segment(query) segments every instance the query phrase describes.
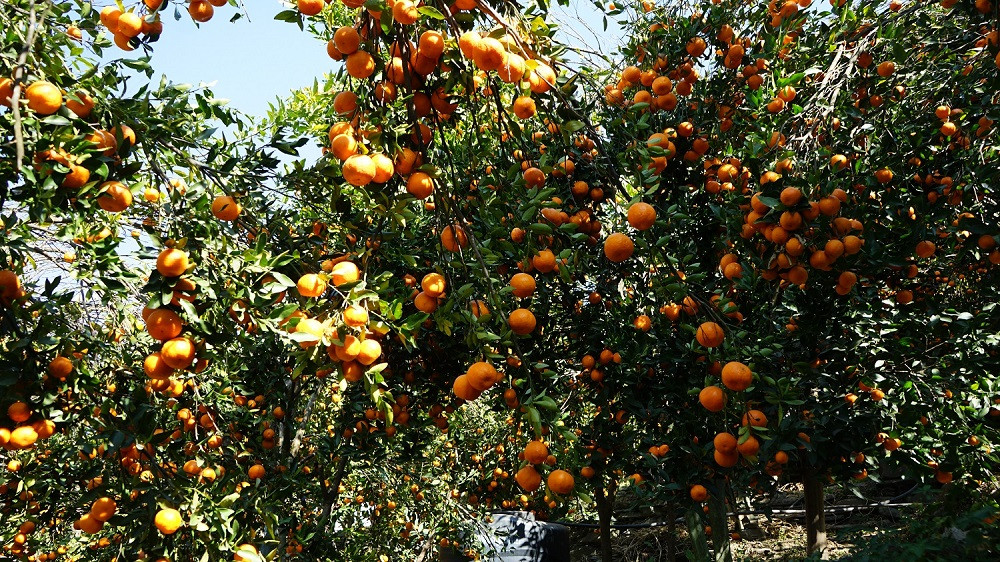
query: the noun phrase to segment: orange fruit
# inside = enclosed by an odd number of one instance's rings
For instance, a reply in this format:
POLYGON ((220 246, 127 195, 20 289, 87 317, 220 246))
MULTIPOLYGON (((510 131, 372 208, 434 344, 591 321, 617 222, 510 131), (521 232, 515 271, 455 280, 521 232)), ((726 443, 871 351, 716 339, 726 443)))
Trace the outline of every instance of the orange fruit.
POLYGON ((360 278, 360 271, 357 265, 349 261, 342 261, 334 265, 330 272, 330 278, 335 287, 339 287, 346 284, 357 282, 360 278))
POLYGON ((656 212, 653 206, 643 202, 636 202, 628 208, 627 219, 630 225, 638 230, 646 230, 652 227, 656 218, 656 212))
POLYGON ((373 364, 382 354, 382 348, 380 343, 374 339, 365 339, 360 342, 360 349, 356 361, 366 366, 373 364))
POLYGON ((723 432, 725 433, 718 433, 714 438, 713 443, 716 451, 726 455, 729 455, 736 451, 737 445, 737 438, 729 433, 723 432))
POLYGON ((766 416, 761 410, 750 410, 742 416, 742 423, 745 427, 748 423, 754 427, 765 427, 768 421, 766 416))
POLYGON ((165 508, 158 511, 154 518, 154 524, 159 531, 165 535, 172 535, 183 525, 183 521, 180 512, 171 508, 165 508))
POLYGON ((703 485, 695 485, 691 486, 690 491, 690 496, 694 501, 699 502, 704 502, 708 498, 708 494, 707 490, 703 485))
POLYGON ((457 377, 453 385, 453 392, 460 399, 468 401, 472 401, 479 397, 481 393, 470 385, 467 376, 463 374, 457 377))
POLYGON ((62 356, 57 356, 48 365, 47 371, 50 375, 59 380, 64 380, 72 373, 74 366, 71 360, 62 356))
POLYGON ((721 388, 714 386, 709 386, 702 389, 699 394, 699 401, 705 408, 711 412, 719 412, 724 408, 726 401, 725 395, 721 388))
POLYGON ((536 321, 535 317, 531 311, 522 307, 511 312, 508 319, 508 322, 514 334, 523 335, 533 332, 536 326, 536 321))
POLYGON ((165 363, 160 352, 154 352, 146 357, 143 365, 144 371, 149 378, 156 380, 167 380, 173 373, 174 369, 165 363))
POLYGON ((515 99, 512 105, 512 113, 520 119, 528 119, 536 115, 537 110, 535 101, 529 96, 520 96, 515 99))
POLYGON ((296 283, 296 287, 301 296, 308 298, 320 297, 325 291, 327 287, 327 282, 323 277, 317 274, 309 273, 302 275, 296 283))
POLYGON ((99 206, 106 211, 111 212, 119 212, 123 211, 130 206, 133 200, 133 196, 130 190, 123 184, 117 181, 110 181, 100 184, 99 189, 103 191, 97 195, 97 199, 99 206))
POLYGON ((478 391, 485 391, 499 380, 500 376, 496 369, 486 362, 477 362, 470 366, 465 375, 468 383, 471 387, 478 391))
POLYGON ((24 94, 28 102, 28 107, 33 111, 41 115, 50 115, 55 113, 62 106, 63 100, 62 94, 59 88, 50 82, 44 81, 36 81, 31 84, 25 89, 24 94))
POLYGON ((436 297, 433 297, 422 291, 414 297, 414 304, 417 309, 428 314, 432 313, 438 308, 438 301, 436 297))
POLYGON ((95 519, 89 512, 81 517, 73 524, 78 528, 85 533, 92 534, 99 532, 103 527, 104 523, 95 519))
POLYGON ((532 258, 531 262, 533 267, 541 273, 547 273, 553 271, 557 265, 555 254, 549 250, 541 250, 534 256, 532 258))
POLYGON ((525 491, 529 493, 537 491, 541 484, 541 476, 532 465, 527 465, 519 470, 515 475, 515 479, 519 486, 525 491))
POLYGON ((335 32, 333 40, 337 50, 344 55, 350 55, 356 52, 360 45, 360 36, 355 28, 348 26, 342 26, 335 32))
POLYGON ((375 163, 368 155, 354 154, 345 161, 342 168, 343 178, 350 184, 356 186, 364 186, 372 182, 375 177, 377 170, 375 163))
POLYGON ((27 421, 30 417, 32 413, 31 409, 26 403, 19 401, 13 403, 8 407, 7 414, 10 419, 16 423, 21 423, 27 421))
POLYGON ((468 244, 468 237, 464 230, 461 226, 451 225, 444 228, 440 236, 442 245, 447 251, 454 252, 458 252, 460 248, 465 248, 468 244))
POLYGON ((158 256, 156 264, 157 271, 166 278, 178 277, 184 273, 188 267, 188 256, 184 251, 172 248, 162 250, 158 256))
POLYGON ((324 0, 298 0, 297 3, 298 8, 301 13, 307 16, 313 16, 319 14, 322 10, 324 6, 324 0))
POLYGON ((609 260, 616 263, 622 262, 631 257, 634 251, 634 243, 627 235, 620 233, 613 233, 606 238, 604 245, 604 253, 609 260))
POLYGON ((8 444, 11 448, 16 450, 21 449, 26 449, 32 446, 38 438, 38 432, 31 426, 21 426, 11 431, 8 444))
POLYGON ((260 464, 255 464, 248 469, 248 477, 253 480, 257 480, 263 478, 266 473, 265 467, 260 464))
POLYGON ((328 354, 331 359, 347 362, 352 361, 358 356, 361 351, 361 340, 352 334, 346 334, 343 338, 343 345, 339 345, 335 343, 328 348, 328 354))
POLYGON ((433 191, 433 180, 428 174, 421 172, 413 172, 407 180, 406 188, 408 193, 412 194, 416 199, 425 199, 431 195, 433 191))
POLYGON ((89 514, 95 519, 102 522, 106 522, 113 516, 117 509, 117 505, 114 499, 110 497, 102 497, 94 501, 89 514))
POLYGON ((367 309, 359 305, 355 304, 348 307, 343 313, 343 320, 348 326, 357 328, 366 325, 369 320, 369 315, 367 309))
POLYGON ((349 75, 357 79, 366 79, 374 73, 375 69, 375 63, 373 57, 365 51, 360 50, 346 57, 345 67, 349 75))
POLYGON ((756 456, 760 448, 760 443, 753 435, 749 435, 743 443, 739 443, 737 447, 739 454, 745 457, 752 457, 756 456))
POLYGON ((526 298, 531 296, 534 292, 536 288, 536 283, 534 277, 526 273, 517 273, 510 279, 510 285, 513 289, 512 293, 519 298, 526 298))
POLYGON ((13 94, 14 81, 8 77, 2 77, 0 80, 0 105, 7 107, 11 107, 11 103, 10 99, 13 94))
POLYGON ((575 480, 571 473, 561 469, 557 469, 550 473, 547 480, 548 488, 555 493, 561 495, 569 494, 573 489, 575 485, 575 480))
POLYGON ((444 293, 446 286, 446 280, 442 275, 436 272, 431 272, 424 276, 421 281, 421 287, 424 293, 435 298, 439 297, 444 293))
POLYGON ((146 318, 146 327, 149 334, 155 339, 161 341, 169 340, 179 336, 182 330, 182 323, 181 319, 174 311, 164 308, 159 308, 152 311, 146 318))
POLYGON ((213 215, 220 220, 225 221, 232 221, 236 219, 242 210, 241 206, 232 196, 217 196, 213 201, 211 209, 213 215))
POLYGON ((723 342, 725 337, 725 333, 720 325, 714 322, 705 322, 700 325, 696 333, 696 339, 699 344, 707 348, 714 348, 720 346, 723 342))
POLYGON ((194 343, 191 339, 184 337, 177 337, 163 343, 160 352, 160 357, 166 365, 173 369, 185 369, 191 366, 194 360, 196 349, 194 343))
POLYGON ((753 377, 749 367, 742 363, 735 361, 727 363, 723 368, 722 373, 722 381, 725 386, 731 390, 738 391, 746 390, 752 383, 753 377))
POLYGON ((189 14, 193 20, 200 23, 204 23, 210 20, 214 14, 214 8, 211 3, 205 0, 191 0, 188 9, 189 14))

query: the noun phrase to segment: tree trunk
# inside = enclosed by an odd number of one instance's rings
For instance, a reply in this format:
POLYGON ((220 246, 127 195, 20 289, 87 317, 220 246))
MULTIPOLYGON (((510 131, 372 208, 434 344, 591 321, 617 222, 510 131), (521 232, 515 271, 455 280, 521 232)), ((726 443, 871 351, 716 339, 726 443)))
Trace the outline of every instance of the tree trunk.
POLYGON ((812 467, 807 467, 803 475, 805 501, 807 536, 807 551, 810 555, 818 551, 822 559, 828 559, 830 554, 826 551, 827 541, 824 501, 824 488, 818 475, 812 467))
POLYGON ((710 494, 708 502, 709 510, 709 518, 712 528, 711 538, 716 562, 732 562, 732 556, 728 526, 728 519, 725 499, 727 495, 727 483, 723 478, 715 481, 716 493, 710 494))
POLYGON ((670 562, 675 562, 676 558, 677 537, 676 528, 676 511, 673 505, 669 505, 666 510, 666 521, 667 527, 665 559, 670 562))
POLYGON ((602 562, 612 562, 611 522, 613 511, 614 493, 611 491, 612 485, 608 485, 597 490, 596 499, 599 521, 599 531, 601 559, 602 562))

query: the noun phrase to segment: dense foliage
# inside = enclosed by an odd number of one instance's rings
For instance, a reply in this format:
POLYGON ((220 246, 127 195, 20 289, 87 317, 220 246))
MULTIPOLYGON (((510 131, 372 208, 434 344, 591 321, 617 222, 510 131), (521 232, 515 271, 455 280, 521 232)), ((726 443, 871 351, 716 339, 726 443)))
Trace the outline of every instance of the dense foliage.
POLYGON ((0 415, 0 539, 8 555, 31 560, 428 559, 441 547, 477 554, 467 529, 491 510, 519 508, 546 518, 612 518, 618 490, 672 517, 686 513, 695 538, 709 527, 717 557, 727 552, 726 505, 790 480, 853 483, 891 469, 928 484, 978 490, 997 470, 999 312, 1000 219, 995 121, 1000 65, 996 9, 989 1, 795 3, 697 2, 596 6, 627 31, 615 61, 594 69, 552 22, 548 3, 300 1, 273 16, 312 33, 343 68, 279 102, 257 123, 197 87, 147 80, 159 56, 155 41, 183 11, 208 27, 241 13, 237 2, 153 0, 132 4, 14 0, 0 14, 0 415), (318 161, 297 156, 307 143, 324 147, 318 161))

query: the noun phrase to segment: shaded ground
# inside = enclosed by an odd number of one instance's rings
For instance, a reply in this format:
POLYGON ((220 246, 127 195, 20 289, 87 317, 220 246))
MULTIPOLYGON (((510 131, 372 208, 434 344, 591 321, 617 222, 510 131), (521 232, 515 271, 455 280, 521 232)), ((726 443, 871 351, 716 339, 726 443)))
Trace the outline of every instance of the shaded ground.
MULTIPOLYGON (((851 553, 855 546, 869 537, 887 529, 897 528, 906 514, 907 508, 871 508, 844 510, 848 506, 866 505, 870 502, 892 500, 906 492, 910 485, 883 484, 876 489, 867 490, 864 499, 830 488, 826 499, 828 507, 835 506, 843 510, 827 514, 828 536, 828 552, 831 559, 843 558, 851 553)), ((730 519, 730 530, 740 534, 732 543, 734 561, 788 561, 806 559, 806 533, 803 517, 792 514, 776 514, 772 516, 758 514, 741 516, 739 524, 730 519)), ((672 530, 668 525, 648 528, 624 529, 614 531, 613 542, 616 562, 655 562, 671 560, 671 549, 675 554, 674 560, 682 561, 688 559, 685 552, 691 547, 687 529, 683 523, 677 523, 672 530)), ((573 562, 597 562, 599 540, 596 530, 573 528, 573 562)), ((802 508, 802 491, 800 486, 790 484, 768 499, 768 505, 774 510, 794 510, 802 508)), ((649 521, 648 516, 631 518, 624 514, 617 522, 631 524, 649 521)), ((896 503, 905 502, 905 498, 898 498, 896 503)))

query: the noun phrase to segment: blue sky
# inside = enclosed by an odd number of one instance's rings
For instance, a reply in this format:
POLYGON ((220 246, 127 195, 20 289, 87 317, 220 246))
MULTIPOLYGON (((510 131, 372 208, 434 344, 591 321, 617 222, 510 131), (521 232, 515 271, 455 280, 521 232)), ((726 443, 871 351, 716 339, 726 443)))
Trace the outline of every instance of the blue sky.
POLYGON ((214 18, 198 28, 185 11, 181 11, 181 20, 174 21, 172 6, 161 15, 164 26, 163 34, 154 45, 153 68, 173 82, 195 84, 216 82, 213 90, 217 97, 229 99, 232 106, 252 115, 264 115, 270 102, 296 88, 311 84, 314 78, 334 69, 337 63, 328 57, 323 43, 294 24, 274 20, 274 15, 285 8, 279 0, 245 0, 249 20, 245 17, 233 23, 228 22, 238 9, 228 5, 216 9, 214 18))
MULTIPOLYGON (((247 16, 233 23, 228 22, 238 9, 228 5, 216 9, 212 20, 198 27, 182 9, 180 20, 175 20, 173 5, 161 14, 165 31, 154 45, 153 68, 173 82, 194 84, 215 82, 213 90, 217 97, 229 99, 233 106, 251 115, 262 116, 267 113, 268 103, 294 89, 312 84, 314 79, 336 69, 339 64, 327 56, 324 43, 293 24, 274 20, 274 15, 287 8, 280 0, 245 0, 247 16)), ((610 21, 608 31, 603 30, 602 16, 589 0, 572 0, 569 7, 552 6, 552 19, 562 26, 562 40, 606 53, 617 44, 622 34, 617 25, 610 21)), ((121 56, 122 52, 116 50, 111 56, 121 56)))

